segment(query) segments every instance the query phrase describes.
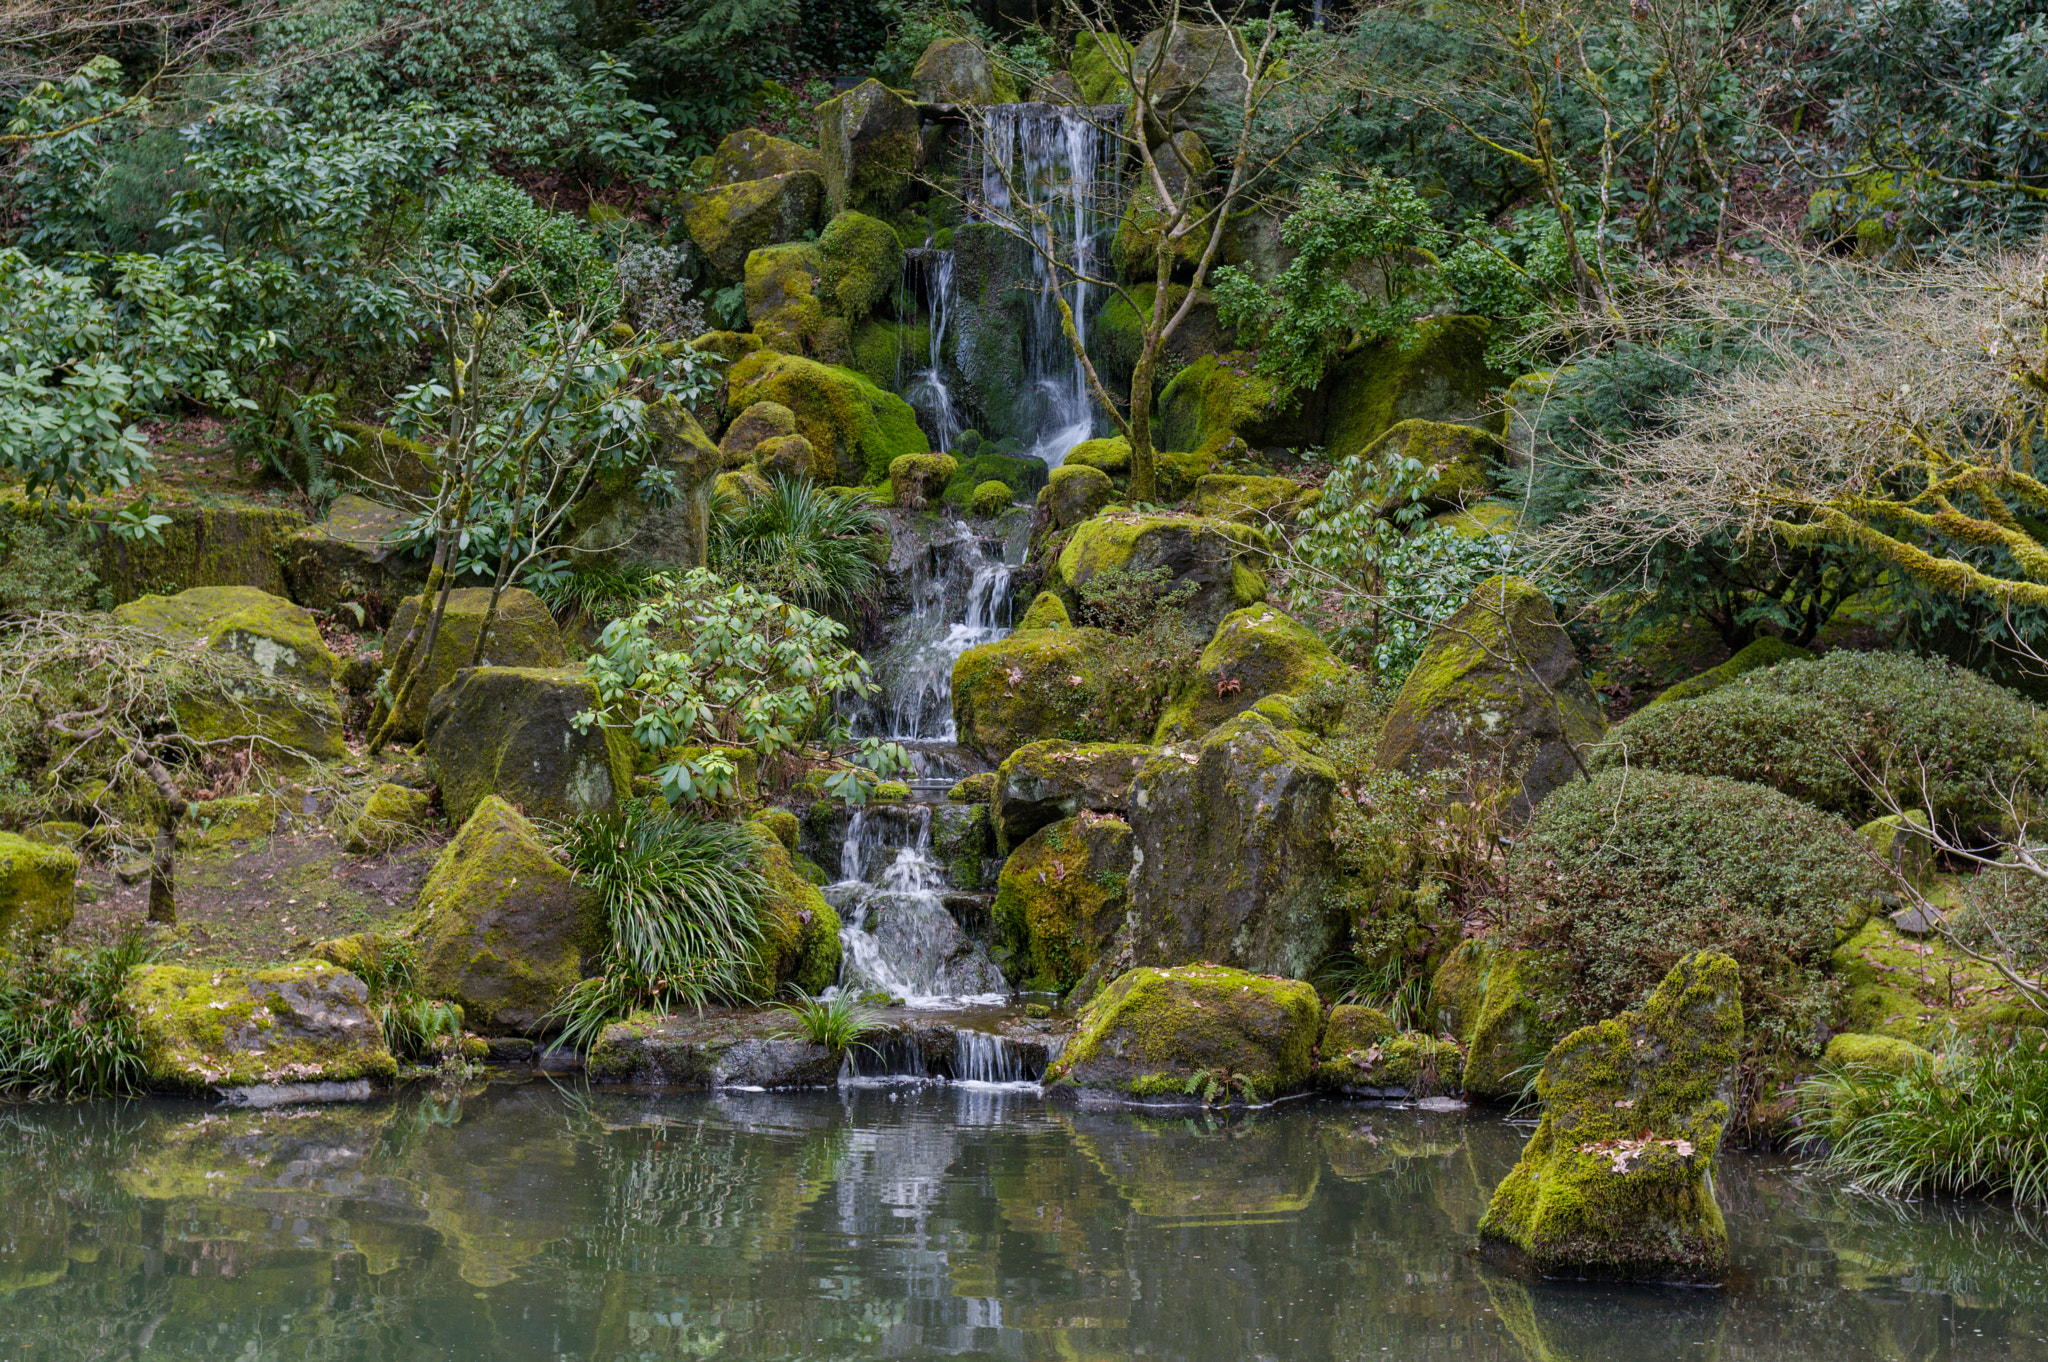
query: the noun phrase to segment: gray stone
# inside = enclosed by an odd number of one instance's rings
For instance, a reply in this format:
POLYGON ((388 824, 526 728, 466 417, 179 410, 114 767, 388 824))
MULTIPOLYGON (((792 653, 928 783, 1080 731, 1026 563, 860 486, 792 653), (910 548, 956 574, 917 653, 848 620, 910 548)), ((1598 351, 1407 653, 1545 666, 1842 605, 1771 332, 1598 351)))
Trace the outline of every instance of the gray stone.
POLYGON ((998 768, 991 813, 1004 844, 1013 848, 1039 829, 1085 810, 1121 813, 1127 809, 1133 781, 1155 749, 1135 744, 1087 744, 1045 739, 1016 749, 998 768))
POLYGON ((465 822, 487 796, 496 794, 531 817, 559 820, 611 809, 630 792, 635 756, 630 739, 619 730, 596 722, 579 730, 575 718, 600 706, 596 684, 579 670, 484 667, 466 670, 435 696, 426 725, 427 760, 441 790, 443 808, 452 822, 465 822))

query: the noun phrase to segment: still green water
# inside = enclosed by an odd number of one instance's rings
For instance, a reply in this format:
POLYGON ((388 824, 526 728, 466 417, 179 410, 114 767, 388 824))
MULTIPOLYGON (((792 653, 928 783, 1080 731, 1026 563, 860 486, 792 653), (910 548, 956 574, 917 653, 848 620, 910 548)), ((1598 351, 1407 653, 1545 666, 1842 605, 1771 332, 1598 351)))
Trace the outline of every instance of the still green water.
POLYGON ((453 1101, 415 1096, 367 1107, 231 1112, 161 1105, 0 1109, 0 1359, 417 1359, 891 1358, 1454 1359, 2048 1359, 2048 1247, 2001 1209, 1974 1204, 1884 1202, 1839 1191, 1780 1159, 1726 1154, 1718 1177, 1741 1279, 1714 1292, 1521 1282, 1472 1253, 1476 1220, 1525 1135, 1496 1117, 1306 1103, 1227 1120, 1057 1110, 1027 1092, 938 1086, 684 1097, 573 1093, 544 1084, 497 1085, 453 1101))

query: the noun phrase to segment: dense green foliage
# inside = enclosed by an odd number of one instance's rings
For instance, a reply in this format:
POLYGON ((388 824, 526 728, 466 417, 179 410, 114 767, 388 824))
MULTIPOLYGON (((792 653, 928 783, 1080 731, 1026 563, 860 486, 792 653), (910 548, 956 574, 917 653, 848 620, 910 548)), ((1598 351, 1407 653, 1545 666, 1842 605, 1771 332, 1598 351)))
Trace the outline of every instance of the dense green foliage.
POLYGON ((738 825, 697 819, 648 802, 632 801, 613 813, 585 815, 561 830, 562 853, 575 872, 597 890, 608 936, 597 974, 576 984, 550 1014, 563 1028, 557 1044, 587 1051, 605 1026, 638 1008, 675 1009, 751 999, 761 991, 754 960, 762 935, 760 907, 767 892, 756 834, 738 825))
POLYGON ((571 217, 539 207, 522 189, 499 176, 481 175, 448 183, 425 221, 425 237, 428 243, 462 243, 476 251, 476 269, 494 279, 507 270, 504 287, 534 308, 580 312, 598 324, 609 320, 617 304, 615 279, 597 238, 571 217))
POLYGON ((17 943, 19 948, 0 952, 0 1087, 24 1088, 37 1097, 82 1098, 128 1095, 140 1088, 145 1072, 140 1027, 119 996, 129 971, 151 960, 152 950, 139 934, 130 934, 114 945, 80 950, 43 940, 17 943))
POLYGON ((832 488, 776 475, 767 493, 750 499, 722 500, 713 507, 710 566, 723 576, 821 612, 846 612, 876 591, 882 574, 877 554, 886 553, 888 526, 865 490, 832 488))

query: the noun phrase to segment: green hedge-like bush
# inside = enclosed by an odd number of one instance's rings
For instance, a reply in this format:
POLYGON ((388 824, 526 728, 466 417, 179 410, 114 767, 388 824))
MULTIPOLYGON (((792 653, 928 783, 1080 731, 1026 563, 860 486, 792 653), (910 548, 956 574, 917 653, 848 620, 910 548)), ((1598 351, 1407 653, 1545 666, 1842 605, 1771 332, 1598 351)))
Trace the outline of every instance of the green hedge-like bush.
POLYGON ((1878 780, 1909 808, 1931 801, 1942 819, 1968 826, 1996 821, 1993 783, 2006 784, 2030 767, 2042 770, 2044 751, 2040 710, 2021 697, 1949 662, 1900 654, 1835 652, 1812 661, 1794 661, 1751 672, 1704 696, 1652 706, 1617 727, 1590 763, 1595 770, 1629 767, 1756 782, 1860 823, 1884 811, 1865 781, 1878 780))
POLYGON ((1616 769, 1565 787, 1541 803, 1511 857, 1499 920, 1513 944, 1557 952, 1561 968, 1546 972, 1542 1009, 1563 1026, 1582 1024, 1634 1006, 1689 950, 1725 950, 1741 965, 1746 1023, 1768 1049, 1776 1041, 1810 1049, 1832 1010, 1832 990, 1821 970, 1838 940, 1837 920, 1880 892, 1879 874, 1854 831, 1840 820, 1761 785, 1660 771, 1616 769))
POLYGON ((574 217, 542 207, 517 185, 492 174, 454 182, 428 215, 424 231, 429 240, 467 244, 477 252, 483 269, 492 275, 514 261, 521 261, 507 282, 518 295, 545 294, 548 305, 566 312, 580 310, 595 323, 606 321, 616 312, 618 300, 614 272, 596 236, 574 217))

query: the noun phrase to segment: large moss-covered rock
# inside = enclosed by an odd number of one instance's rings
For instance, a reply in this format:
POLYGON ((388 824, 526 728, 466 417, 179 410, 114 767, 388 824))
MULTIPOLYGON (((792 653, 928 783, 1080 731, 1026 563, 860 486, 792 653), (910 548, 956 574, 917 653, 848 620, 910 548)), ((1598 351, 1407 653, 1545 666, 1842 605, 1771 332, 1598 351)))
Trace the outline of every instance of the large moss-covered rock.
POLYGON ((1033 599, 1015 626, 1015 631, 1063 629, 1072 627, 1072 619, 1064 603, 1056 592, 1041 591, 1033 599))
POLYGON ((853 210, 884 218, 891 216, 908 195, 921 160, 918 113, 913 100, 871 79, 819 107, 819 145, 826 165, 826 188, 833 213, 853 210))
POLYGON ((1552 1048, 1536 1084, 1545 1114, 1515 1167, 1497 1189, 1479 1226, 1483 1240, 1520 1251, 1545 1276, 1588 1276, 1717 1283, 1728 1265, 1728 1236, 1712 1187, 1711 1170, 1726 1120, 1744 1030, 1737 965, 1725 955, 1698 952, 1683 959, 1639 1008, 1574 1032, 1552 1048))
POLYGON ((73 916, 76 876, 81 863, 78 854, 68 848, 44 844, 9 833, 0 833, 0 938, 17 928, 36 935, 60 932, 69 926, 73 916))
POLYGON ((1197 670, 1163 713, 1156 736, 1158 741, 1191 739, 1274 695, 1297 695, 1320 682, 1340 680, 1347 672, 1317 633, 1270 606, 1254 606, 1231 613, 1221 622, 1200 658, 1197 670))
POLYGON ((1119 35, 1085 29, 1075 34, 1069 58, 1069 68, 1082 103, 1092 105, 1120 103, 1127 99, 1128 84, 1119 72, 1131 65, 1132 45, 1119 35))
POLYGON ((468 1027, 486 1033, 534 1033, 562 994, 582 977, 584 962, 603 950, 605 926, 597 896, 555 858, 532 823, 504 800, 487 795, 442 853, 420 891, 421 981, 425 992, 461 1003, 468 1027))
POLYGON ((842 957, 841 920, 821 892, 798 871, 791 849, 785 845, 772 824, 756 820, 761 833, 760 852, 762 874, 769 888, 761 910, 762 938, 756 973, 761 992, 767 996, 787 984, 815 996, 837 981, 842 957))
POLYGON ((222 966, 150 965, 131 972, 120 998, 137 1021, 150 1088, 189 1093, 260 1085, 392 1080, 397 1069, 380 1024, 367 1005, 367 987, 353 975, 324 963, 307 962, 254 971, 222 966))
MULTIPOLYGON (((408 739, 421 738, 431 698, 463 668, 469 666, 489 607, 490 591, 484 587, 451 590, 432 654, 395 724, 396 736, 408 739)), ((562 634, 547 607, 531 593, 514 587, 503 593, 479 662, 483 666, 544 668, 561 667, 567 659, 562 634)), ((414 653, 424 646, 434 601, 411 596, 399 604, 385 638, 386 665, 395 660, 398 648, 417 620, 421 632, 414 653)))
POLYGON ((1302 503, 1303 487, 1291 478, 1229 474, 1207 474, 1198 479, 1192 498, 1194 511, 1201 515, 1259 525, 1290 521, 1302 503))
POLYGON ((1098 629, 1070 628, 1021 631, 995 642, 966 649, 955 663, 950 687, 958 740, 992 762, 999 762, 1023 744, 1047 737, 1082 739, 1091 736, 1087 708, 1095 692, 1112 636, 1098 629))
MULTIPOLYGON (((1124 292, 1107 300, 1089 323, 1086 346, 1099 374, 1119 391, 1128 391, 1140 355, 1158 294, 1156 281, 1131 283, 1124 292)), ((1214 302, 1205 291, 1200 293, 1172 335, 1166 338, 1155 360, 1153 379, 1155 396, 1169 386, 1182 370, 1206 356, 1236 349, 1235 333, 1221 327, 1214 302)), ((1169 284, 1165 304, 1169 317, 1187 301, 1188 284, 1169 284)))
POLYGON ((1894 1037, 1848 1032, 1834 1036, 1829 1041, 1822 1059, 1828 1066, 1857 1073, 1863 1076, 1899 1076, 1915 1070, 1932 1068, 1936 1062, 1934 1054, 1925 1048, 1894 1037))
POLYGON ((452 822, 465 822, 486 797, 496 795, 531 817, 559 821, 587 813, 612 810, 630 792, 636 754, 630 738, 621 730, 596 723, 579 732, 574 717, 601 707, 596 685, 578 669, 483 667, 466 670, 434 697, 425 727, 427 759, 441 790, 444 809, 452 822))
POLYGON ((904 250, 895 232, 884 222, 856 211, 838 213, 821 233, 816 246, 822 271, 820 297, 834 314, 854 324, 875 309, 901 282, 904 250))
POLYGON ((1519 1096, 1532 1069, 1548 1051, 1560 1028, 1545 1019, 1541 985, 1545 969, 1554 968, 1554 958, 1544 953, 1520 949, 1481 948, 1466 954, 1455 949, 1440 969, 1436 982, 1438 994, 1448 1003, 1454 959, 1472 973, 1473 991, 1461 1009, 1464 1026, 1459 1033, 1467 1051, 1460 1085, 1468 1094, 1498 1100, 1519 1096))
POLYGON ((1015 84, 976 41, 962 37, 942 37, 931 42, 920 56, 912 72, 912 86, 920 99, 934 103, 964 106, 1016 103, 1018 96, 1015 84))
POLYGON ((1160 142, 1153 150, 1158 169, 1170 197, 1162 199, 1148 174, 1140 173, 1127 194, 1111 248, 1111 259, 1127 281, 1152 280, 1156 292, 1158 254, 1163 246, 1171 253, 1170 272, 1189 279, 1208 245, 1207 232, 1191 232, 1169 241, 1166 235, 1171 225, 1174 204, 1201 203, 1215 166, 1199 134, 1185 130, 1160 142))
POLYGON ((1769 635, 1764 635, 1750 642, 1721 664, 1669 687, 1652 699, 1646 707, 1694 698, 1719 689, 1749 672, 1790 661, 1811 658, 1811 651, 1769 635))
POLYGON ((1330 383, 1326 445, 1332 458, 1345 458, 1367 449, 1398 422, 1413 418, 1472 426, 1492 433, 1499 425, 1488 405, 1488 394, 1506 380, 1487 366, 1485 355, 1489 323, 1476 317, 1447 317, 1418 323, 1418 338, 1409 346, 1387 342, 1367 349, 1342 362, 1330 383))
POLYGON ((940 453, 918 453, 900 456, 891 462, 888 472, 893 504, 900 508, 912 510, 925 509, 940 499, 945 486, 956 470, 958 464, 951 455, 940 453))
POLYGON ((1424 492, 1425 503, 1436 512, 1453 510, 1484 499, 1492 489, 1493 469, 1502 459, 1501 442, 1492 433, 1474 426, 1442 421, 1413 418, 1398 421, 1364 452, 1370 460, 1393 452, 1438 471, 1424 492))
POLYGON ((1951 1033, 1973 1034, 2048 1024, 2048 1017, 2027 1008, 1991 966, 1969 958, 1938 939, 1916 940, 1905 935, 1882 916, 1869 919, 1833 952, 1829 968, 1843 986, 1840 1022, 1848 1030, 1933 1046, 1951 1033))
POLYGON ((1327 900, 1337 873, 1328 833, 1337 772, 1255 712, 1232 718, 1193 746, 1167 745, 1141 769, 1130 794, 1129 814, 1140 858, 1132 885, 1134 961, 1167 966, 1202 960, 1303 978, 1335 948, 1348 924, 1327 900))
POLYGON ((577 559, 669 569, 704 566, 708 552, 710 499, 720 467, 720 452, 688 410, 672 399, 651 404, 644 416, 651 439, 644 460, 600 469, 569 520, 570 541, 577 559), (657 478, 671 494, 651 500, 641 488, 657 478))
POLYGON ((293 599, 301 605, 342 618, 352 616, 351 606, 362 611, 358 624, 381 628, 400 599, 422 589, 427 563, 394 544, 412 518, 404 511, 348 492, 330 504, 325 519, 294 534, 286 550, 285 573, 293 599))
POLYGON ((1501 769, 1519 780, 1518 812, 1523 813, 1580 770, 1576 753, 1605 736, 1605 717, 1583 675, 1570 640, 1540 589, 1521 578, 1495 577, 1481 584, 1451 619, 1434 630, 1420 660, 1407 678, 1381 730, 1377 758, 1385 766, 1434 771, 1468 759, 1482 770, 1501 769))
MULTIPOLYGON (((170 520, 154 537, 140 540, 121 539, 101 525, 92 531, 92 556, 100 587, 119 605, 147 594, 174 595, 193 587, 230 586, 252 587, 277 597, 287 594, 282 565, 294 536, 307 525, 305 517, 296 510, 247 502, 180 502, 161 498, 152 503, 152 511, 170 520)), ((16 495, 7 505, 31 506, 16 495)))
POLYGON ((1074 986, 1105 953, 1126 919, 1133 847, 1131 827, 1120 818, 1084 812, 1038 829, 1012 851, 999 874, 993 917, 998 940, 1010 956, 1009 974, 1029 988, 1064 992, 1074 986))
POLYGON ((899 397, 882 390, 856 372, 765 349, 738 361, 729 373, 729 407, 736 415, 759 401, 773 401, 790 409, 796 417, 797 431, 809 441, 823 466, 832 470, 834 483, 852 486, 883 481, 893 460, 905 454, 929 453, 929 441, 918 426, 913 409, 899 397))
POLYGON ((1043 462, 1033 456, 1004 454, 984 443, 976 447, 974 454, 965 453, 963 440, 958 467, 945 486, 943 498, 947 505, 960 509, 970 509, 975 490, 992 481, 1009 489, 1013 499, 1032 499, 1047 484, 1048 472, 1043 462))
POLYGON ((1164 448, 1193 451, 1188 485, 1224 458, 1275 445, 1313 444, 1321 438, 1312 401, 1282 401, 1273 381, 1256 373, 1254 356, 1247 352, 1233 351, 1197 357, 1179 372, 1160 395, 1154 433, 1154 443, 1164 448))
POLYGON ((1236 140, 1243 122, 1247 63, 1243 37, 1229 27, 1176 22, 1143 35, 1138 44, 1131 65, 1142 75, 1152 111, 1169 128, 1188 128, 1227 147, 1236 140))
POLYGON ((1010 753, 997 770, 991 811, 995 825, 1005 844, 1013 847, 1044 826, 1084 811, 1124 812, 1136 773, 1153 754, 1151 747, 1127 744, 1087 743, 1047 740, 1027 744, 1010 753))
POLYGON ((1095 467, 1068 462, 1052 470, 1046 486, 1039 494, 1039 504, 1045 508, 1049 519, 1055 530, 1069 529, 1092 517, 1112 500, 1114 493, 1113 485, 1108 475, 1095 467))
POLYGON ((358 489, 371 498, 398 494, 431 502, 436 488, 435 455, 432 447, 383 426, 345 420, 330 421, 329 430, 345 437, 339 450, 321 449, 318 465, 296 453, 288 455, 294 477, 308 483, 320 476, 358 489))
POLYGON ((708 262, 716 280, 730 283, 742 279, 750 253, 772 244, 795 240, 817 226, 826 197, 826 183, 815 172, 800 170, 732 183, 716 184, 681 197, 678 204, 685 228, 708 262))
POLYGON ((729 424, 719 444, 721 467, 736 470, 752 460, 757 447, 767 440, 791 436, 797 433, 796 416, 790 409, 774 401, 758 401, 739 413, 729 424))
POLYGON ((311 611, 253 587, 195 587, 175 596, 144 596, 115 609, 120 622, 158 634, 177 645, 204 648, 237 656, 249 664, 243 680, 188 689, 178 697, 177 711, 180 729, 197 740, 249 739, 273 757, 297 754, 318 761, 343 756, 341 708, 332 688, 340 663, 322 640, 311 611))
POLYGON ((745 128, 727 135, 714 152, 708 182, 715 186, 729 185, 796 173, 808 172, 824 179, 824 159, 818 152, 754 128, 745 128))
POLYGON ((815 243, 799 242, 761 248, 750 253, 745 260, 745 297, 749 322, 765 349, 835 365, 851 362, 850 329, 845 321, 826 305, 823 263, 815 243))
POLYGON ((1266 586, 1256 566, 1264 551, 1262 537, 1254 530, 1232 522, 1175 513, 1107 513, 1080 524, 1061 552, 1052 579, 1071 607, 1078 603, 1078 591, 1098 574, 1118 570, 1139 574, 1166 568, 1168 589, 1193 588, 1181 607, 1192 624, 1205 631, 1215 629, 1227 614, 1263 600, 1266 586))
POLYGON ((1322 1019, 1320 1000, 1308 983, 1210 965, 1175 968, 1137 968, 1118 977, 1089 1004, 1074 1035, 1045 1076, 1047 1094, 1057 1099, 1089 1098, 1177 1104, 1199 1103, 1210 1079, 1233 1099, 1267 1100, 1301 1090, 1308 1083, 1322 1019))

